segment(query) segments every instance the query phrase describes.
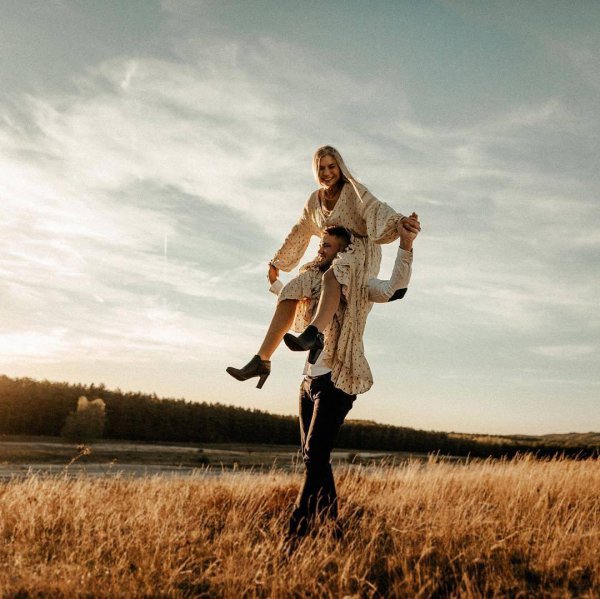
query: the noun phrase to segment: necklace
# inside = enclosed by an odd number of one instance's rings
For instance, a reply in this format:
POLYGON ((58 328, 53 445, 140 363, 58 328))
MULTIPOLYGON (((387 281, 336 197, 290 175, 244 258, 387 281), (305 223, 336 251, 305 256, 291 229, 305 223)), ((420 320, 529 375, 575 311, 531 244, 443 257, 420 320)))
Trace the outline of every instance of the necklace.
POLYGON ((332 197, 328 197, 328 195, 325 190, 323 190, 321 198, 322 205, 326 210, 331 211, 335 206, 339 198, 341 192, 338 188, 332 197))

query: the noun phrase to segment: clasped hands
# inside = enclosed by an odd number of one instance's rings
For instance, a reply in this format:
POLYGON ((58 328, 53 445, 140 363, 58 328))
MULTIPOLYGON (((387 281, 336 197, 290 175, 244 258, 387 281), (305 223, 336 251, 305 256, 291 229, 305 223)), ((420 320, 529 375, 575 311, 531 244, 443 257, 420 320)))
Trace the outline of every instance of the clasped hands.
POLYGON ((397 227, 400 239, 400 247, 407 251, 412 251, 412 245, 414 240, 420 231, 421 229, 420 222, 417 215, 414 211, 410 216, 404 217, 398 222, 397 227))
POLYGON ((417 213, 413 212, 410 216, 402 218, 398 225, 398 230, 400 233, 402 228, 412 233, 416 236, 421 231, 421 227, 418 215, 417 213))

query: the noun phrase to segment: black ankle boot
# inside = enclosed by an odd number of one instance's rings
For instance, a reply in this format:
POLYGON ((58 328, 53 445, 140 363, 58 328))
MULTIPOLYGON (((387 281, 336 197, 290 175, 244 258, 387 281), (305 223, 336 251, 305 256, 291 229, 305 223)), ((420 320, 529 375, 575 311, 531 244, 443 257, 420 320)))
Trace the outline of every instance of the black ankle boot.
POLYGON ((271 362, 268 360, 262 360, 259 355, 255 355, 250 361, 250 362, 240 369, 231 367, 227 367, 226 370, 230 375, 240 381, 244 381, 250 378, 258 376, 260 377, 256 388, 261 388, 269 375, 271 370, 271 362))
POLYGON ((324 346, 324 336, 314 325, 310 325, 297 337, 289 333, 284 334, 284 341, 288 348, 294 351, 305 351, 310 350, 308 359, 309 363, 314 364, 317 360, 324 346))

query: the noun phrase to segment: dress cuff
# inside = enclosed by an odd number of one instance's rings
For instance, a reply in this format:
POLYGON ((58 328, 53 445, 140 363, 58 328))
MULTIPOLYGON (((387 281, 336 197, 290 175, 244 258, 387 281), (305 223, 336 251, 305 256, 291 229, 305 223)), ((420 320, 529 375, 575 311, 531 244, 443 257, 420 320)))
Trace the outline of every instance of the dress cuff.
POLYGON ((275 294, 275 295, 279 295, 284 286, 282 282, 278 279, 277 279, 269 286, 269 291, 275 294))

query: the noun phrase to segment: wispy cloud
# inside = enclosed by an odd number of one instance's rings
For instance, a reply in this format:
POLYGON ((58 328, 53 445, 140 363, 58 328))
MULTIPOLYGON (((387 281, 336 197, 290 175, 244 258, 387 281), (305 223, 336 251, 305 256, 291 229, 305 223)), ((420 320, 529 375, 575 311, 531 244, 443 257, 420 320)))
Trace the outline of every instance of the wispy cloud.
MULTIPOLYGON (((262 234, 281 239, 299 211, 302 201, 292 187, 306 188, 308 162, 300 128, 314 121, 331 119, 336 104, 325 104, 317 114, 302 91, 308 86, 322 90, 333 82, 371 115, 369 126, 381 131, 391 112, 378 119, 369 111, 373 89, 329 70, 326 78, 292 46, 266 39, 246 52, 236 45, 179 43, 180 62, 152 59, 115 59, 105 62, 78 79, 79 93, 60 97, 29 97, 16 117, 5 116, 3 169, 6 200, 14 217, 2 265, 18 285, 34 284, 71 292, 85 288, 103 300, 120 299, 120 286, 131 284, 152 295, 157 284, 175 293, 220 301, 240 299, 236 287, 263 268, 262 261, 237 264, 218 274, 201 261, 168 260, 159 253, 166 237, 194 247, 191 230, 182 235, 183 217, 156 204, 145 208, 143 198, 123 203, 141 183, 184 196, 191 209, 204 203, 240 214, 250 225, 247 242, 262 234), (274 137, 289 139, 287 151, 275 151, 274 137), (36 126, 26 131, 13 124, 20 120, 29 120, 36 126), (298 102, 285 102, 281 92, 297 94, 298 102), (284 69, 294 55, 300 68, 284 69)), ((464 128, 425 127, 411 120, 409 106, 394 107, 397 138, 368 139, 374 130, 363 125, 351 132, 348 144, 359 149, 367 167, 378 164, 373 187, 390 192, 399 188, 407 194, 398 204, 423 206, 429 269, 421 273, 421 281, 457 308, 518 327, 539 321, 538 304, 589 305, 576 287, 557 296, 551 293, 553 280, 543 281, 543 257, 555 236, 555 222, 567 216, 584 228, 596 208, 560 194, 575 183, 539 168, 526 152, 542 134, 577 128, 564 107, 554 100, 539 107, 523 107, 464 128), (381 154, 401 152, 405 147, 419 155, 402 163, 401 177, 381 166, 381 154), (507 264, 506 258, 519 253, 519 245, 540 258, 535 278, 522 271, 524 260, 507 264), (448 252, 457 252, 457 233, 463 230, 461 260, 447 265, 448 252)), ((260 302, 259 284, 248 290, 260 302)))
POLYGON ((566 344, 562 345, 550 345, 531 348, 531 351, 545 357, 571 360, 575 360, 587 355, 595 353, 597 350, 597 346, 588 344, 566 344))
MULTIPOLYGON (((107 61, 78 78, 78 94, 27 97, 21 106, 5 106, 1 164, 3 199, 12 222, 5 222, 0 265, 9 284, 4 296, 21 319, 23 341, 62 321, 84 338, 84 329, 93 336, 85 342, 89 352, 103 353, 103 338, 109 339, 114 353, 116 339, 131 340, 117 345, 128 351, 154 340, 163 352, 169 345, 193 345, 189 331, 206 340, 210 322, 188 314, 185 320, 168 303, 162 309, 161 333, 146 321, 144 304, 166 294, 170 298, 202 298, 216 303, 242 301, 239 289, 244 286, 244 304, 267 305, 262 271, 268 255, 239 261, 247 247, 274 228, 291 225, 305 199, 289 184, 306 178, 309 164, 306 148, 297 140, 300 124, 286 125, 291 110, 279 92, 310 83, 323 87, 326 83, 309 64, 272 84, 266 83, 273 66, 265 58, 277 50, 283 74, 293 49, 264 40, 252 55, 242 55, 234 43, 224 50, 218 44, 180 47, 178 52, 187 54, 187 61, 124 58, 107 61), (215 211, 228 209, 248 223, 243 246, 238 239, 219 243, 225 231, 207 232, 203 221, 195 232, 186 227, 186 216, 207 204, 215 211), (143 198, 132 197, 137 185, 140 193, 176 196, 179 207, 187 201, 186 213, 178 214, 154 201, 145 206, 143 198), (198 255, 190 259, 164 254, 164 240, 198 255), (278 151, 275 139, 283 135, 292 141, 285 151, 278 151), (32 313, 26 308, 45 302, 45 309, 32 313), (213 246, 202 246, 209 234, 213 246), (26 297, 30 306, 19 305, 26 297), (302 152, 302 161, 292 162, 302 152), (213 251, 220 246, 220 256, 213 251)), ((214 320, 223 331, 222 311, 215 307, 214 320)), ((363 88, 356 100, 366 102, 370 93, 363 88)), ((334 74, 338 84, 349 87, 352 82, 334 74)), ((79 349, 63 340, 63 351, 79 349)), ((302 113, 301 106, 294 106, 296 119, 302 113)), ((215 343, 202 343, 208 352, 215 343)))
MULTIPOLYGON (((198 362, 255 351, 274 303, 265 286, 266 263, 300 213, 304 201, 314 186, 309 162, 312 151, 324 142, 338 145, 359 177, 382 199, 401 212, 419 211, 424 230, 416 245, 408 324, 402 311, 381 307, 381 318, 415 336, 433 352, 443 338, 461 338, 463 357, 472 365, 489 341, 532 359, 591 355, 597 346, 586 336, 573 343, 574 331, 597 332, 598 265, 597 142, 600 120, 597 114, 582 114, 561 94, 516 100, 459 125, 419 119, 410 90, 375 73, 353 73, 322 62, 319 49, 266 32, 253 40, 238 39, 221 31, 197 36, 181 16, 185 3, 163 2, 166 14, 179 15, 178 36, 167 39, 168 54, 117 54, 73 75, 70 90, 45 90, 0 102, 0 194, 5 216, 0 227, 0 300, 9 316, 0 327, 2 358, 13 363, 109 360, 198 362)), ((556 48, 583 73, 589 73, 595 46, 556 48)), ((454 363, 440 375, 446 382, 465 375, 454 363)), ((384 247, 383 276, 390 270, 395 248, 384 247)), ((504 14, 502 24, 514 32, 514 22, 504 14)), ((392 348, 371 343, 384 357, 392 348)), ((197 3, 190 3, 184 14, 197 14, 197 3)), ((499 368, 509 364, 497 350, 499 368)))

